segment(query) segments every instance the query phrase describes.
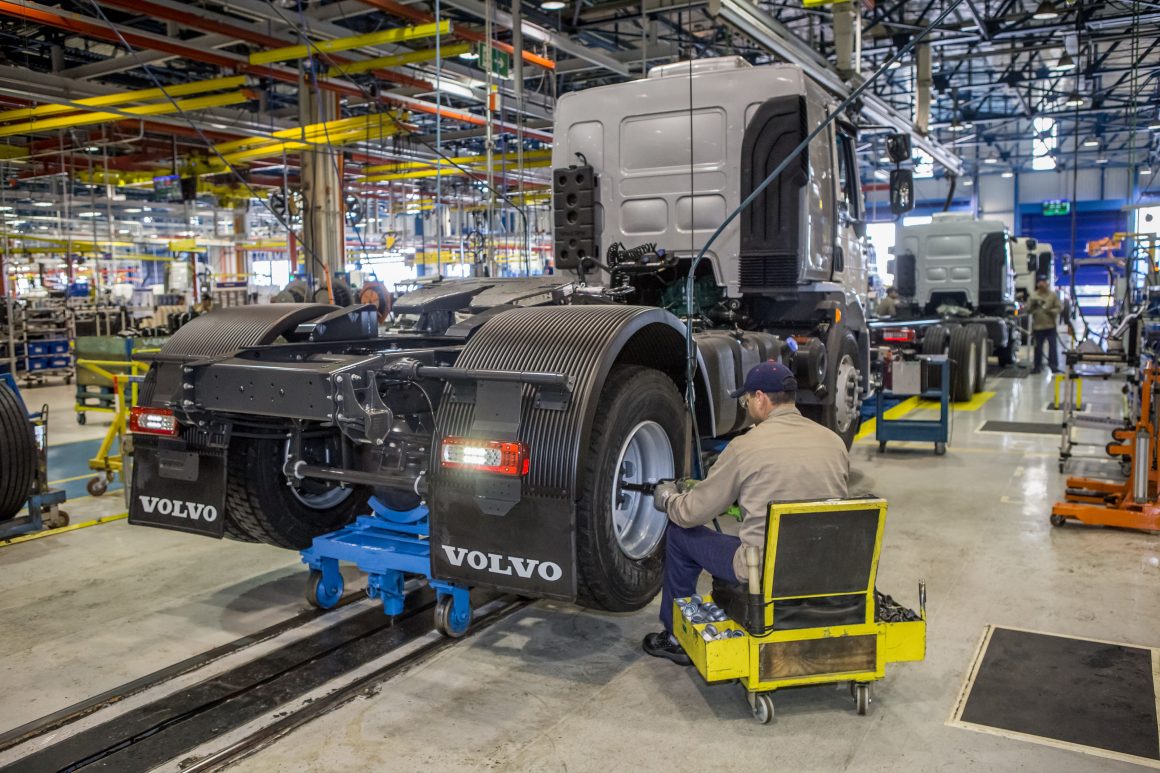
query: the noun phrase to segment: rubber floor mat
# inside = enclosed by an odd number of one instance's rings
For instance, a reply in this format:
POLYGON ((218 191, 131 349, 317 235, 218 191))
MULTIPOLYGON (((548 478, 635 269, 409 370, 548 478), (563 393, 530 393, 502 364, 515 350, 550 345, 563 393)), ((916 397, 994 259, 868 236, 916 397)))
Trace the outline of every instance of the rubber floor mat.
POLYGON ((1035 434, 1058 435, 1062 432, 1060 423, 1038 422, 1016 422, 992 420, 985 422, 978 431, 987 432, 1035 434))
POLYGON ((949 724, 962 727, 1160 768, 1160 731, 1157 724, 1157 695, 1155 681, 1160 663, 1160 651, 1142 647, 992 626, 988 627, 949 724))

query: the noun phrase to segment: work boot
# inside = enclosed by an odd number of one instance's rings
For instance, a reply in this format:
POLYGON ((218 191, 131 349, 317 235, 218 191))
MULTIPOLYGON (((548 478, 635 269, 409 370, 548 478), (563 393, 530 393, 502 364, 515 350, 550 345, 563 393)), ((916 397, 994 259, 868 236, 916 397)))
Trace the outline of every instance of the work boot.
POLYGON ((692 661, 672 635, 666 631, 661 631, 646 635, 643 640, 642 647, 645 653, 655 657, 666 658, 681 666, 690 666, 692 661))

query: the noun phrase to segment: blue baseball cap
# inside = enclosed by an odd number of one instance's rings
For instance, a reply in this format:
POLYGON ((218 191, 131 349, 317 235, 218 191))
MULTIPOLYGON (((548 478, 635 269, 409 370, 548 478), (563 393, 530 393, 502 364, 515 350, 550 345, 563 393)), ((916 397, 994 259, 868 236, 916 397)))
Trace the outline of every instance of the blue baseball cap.
POLYGON ((742 387, 729 393, 732 398, 739 398, 744 394, 759 391, 766 393, 775 393, 789 391, 796 391, 798 387, 797 381, 789 368, 782 364, 772 360, 768 360, 753 367, 748 372, 742 387))

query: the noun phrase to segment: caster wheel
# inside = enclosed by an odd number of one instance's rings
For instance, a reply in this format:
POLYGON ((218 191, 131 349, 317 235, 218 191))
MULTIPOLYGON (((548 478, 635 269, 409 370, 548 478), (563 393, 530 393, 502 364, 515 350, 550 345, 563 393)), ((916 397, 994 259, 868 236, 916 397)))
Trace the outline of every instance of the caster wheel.
POLYGON ((1062 475, 1065 471, 1065 464, 1062 460, 1058 464, 1058 472, 1062 475))
POLYGON ((884 453, 887 445, 885 441, 880 441, 878 448, 878 453, 884 453))
POLYGON ((935 442, 935 455, 945 455, 946 451, 946 444, 943 442, 935 442))
POLYGON ((329 586, 325 585, 323 581, 323 573, 318 570, 311 570, 308 577, 305 596, 308 603, 319 609, 330 609, 336 606, 341 598, 344 586, 340 574, 338 582, 329 586))
POLYGON ((76 420, 78 425, 85 425, 87 421, 87 417, 85 413, 76 413, 76 420))
POLYGON ((104 477, 97 476, 86 482, 86 490, 90 496, 97 497, 102 496, 107 490, 108 486, 108 482, 104 477))
POLYGON ((759 693, 753 696, 752 707, 752 713, 755 720, 761 724, 769 724, 773 718, 775 713, 774 706, 771 696, 765 693, 759 693))
POLYGON ((1052 514, 1049 519, 1052 526, 1055 527, 1061 527, 1065 525, 1068 520, 1064 517, 1056 514, 1052 514))
POLYGON ((870 701, 870 685, 862 683, 857 683, 852 686, 858 715, 863 715, 867 714, 870 701))
POLYGON ((449 638, 459 638, 465 634, 471 622, 472 614, 470 607, 464 612, 455 613, 453 596, 448 595, 440 598, 437 603, 434 611, 435 627, 441 634, 449 638))

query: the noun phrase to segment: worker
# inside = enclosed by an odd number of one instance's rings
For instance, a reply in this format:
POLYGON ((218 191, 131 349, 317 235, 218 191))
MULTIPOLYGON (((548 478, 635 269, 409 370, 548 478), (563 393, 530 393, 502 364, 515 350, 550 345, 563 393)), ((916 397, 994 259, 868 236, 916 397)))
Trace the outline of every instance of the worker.
POLYGON ((882 317, 894 317, 898 314, 899 298, 899 293, 896 287, 891 286, 887 291, 887 294, 880 300, 876 308, 877 316, 882 317))
POLYGON ((1032 316, 1032 333, 1034 340, 1034 358, 1032 374, 1039 374, 1042 370, 1044 345, 1047 344, 1049 351, 1048 365, 1053 373, 1062 372, 1058 366, 1057 331, 1059 315, 1063 307, 1058 295, 1050 289, 1047 279, 1040 276, 1037 281, 1035 291, 1031 296, 1027 304, 1027 310, 1032 316))
POLYGON ((813 500, 847 497, 849 458, 844 441, 830 429, 802 416, 795 404, 797 383, 789 367, 770 360, 750 368, 742 387, 730 396, 738 398, 755 426, 728 444, 705 479, 690 487, 682 481, 661 482, 654 491, 654 506, 669 517, 660 614, 663 630, 644 637, 643 651, 687 666, 692 662, 672 634, 673 599, 693 595, 702 570, 729 584, 748 581, 744 546, 764 548, 768 508, 771 502, 813 500), (737 502, 743 516, 738 537, 704 526, 737 502))

